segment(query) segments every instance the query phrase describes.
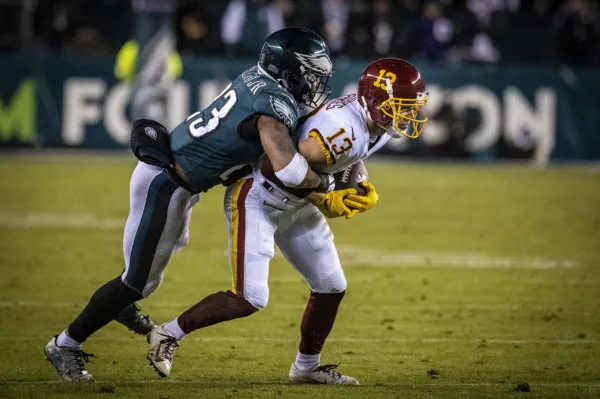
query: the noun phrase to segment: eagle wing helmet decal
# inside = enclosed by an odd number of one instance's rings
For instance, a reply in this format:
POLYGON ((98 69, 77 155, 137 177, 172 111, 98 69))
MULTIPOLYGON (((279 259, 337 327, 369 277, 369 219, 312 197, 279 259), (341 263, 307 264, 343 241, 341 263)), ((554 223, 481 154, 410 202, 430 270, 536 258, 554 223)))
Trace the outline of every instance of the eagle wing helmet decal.
POLYGON ((295 116, 290 108, 283 100, 270 96, 270 103, 273 110, 281 119, 287 127, 293 127, 294 123, 295 116))
POLYGON ((321 75, 326 76, 331 75, 333 69, 333 65, 330 57, 326 54, 308 54, 294 53, 299 61, 304 67, 310 71, 313 71, 321 75))

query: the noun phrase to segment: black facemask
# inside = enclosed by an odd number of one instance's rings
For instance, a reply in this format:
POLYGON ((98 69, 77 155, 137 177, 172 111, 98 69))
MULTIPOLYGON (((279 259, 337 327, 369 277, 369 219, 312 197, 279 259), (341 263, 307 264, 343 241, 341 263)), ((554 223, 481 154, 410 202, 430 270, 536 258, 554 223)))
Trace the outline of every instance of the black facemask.
POLYGON ((312 108, 316 108, 323 104, 329 97, 331 93, 331 89, 328 85, 329 77, 328 75, 318 75, 308 72, 301 75, 300 81, 296 81, 291 84, 293 94, 298 103, 305 105, 312 108))

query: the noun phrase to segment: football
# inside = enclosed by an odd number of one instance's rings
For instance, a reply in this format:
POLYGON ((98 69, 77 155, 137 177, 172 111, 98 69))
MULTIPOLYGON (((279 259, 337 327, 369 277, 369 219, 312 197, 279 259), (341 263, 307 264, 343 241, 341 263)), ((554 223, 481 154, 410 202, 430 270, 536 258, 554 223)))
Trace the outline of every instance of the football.
POLYGON ((359 162, 333 175, 335 182, 335 190, 350 188, 355 188, 358 195, 366 195, 366 190, 358 184, 364 180, 368 180, 368 173, 363 161, 359 161, 359 162))

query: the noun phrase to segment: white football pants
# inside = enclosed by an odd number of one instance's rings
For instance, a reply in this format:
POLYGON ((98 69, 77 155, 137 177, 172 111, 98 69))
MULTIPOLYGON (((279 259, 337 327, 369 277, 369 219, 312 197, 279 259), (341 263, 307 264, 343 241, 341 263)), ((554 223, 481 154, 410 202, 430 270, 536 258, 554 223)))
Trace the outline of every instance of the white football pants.
POLYGON ((333 240, 333 235, 325 218, 315 206, 288 194, 276 187, 267 188, 268 184, 255 173, 255 178, 243 179, 227 188, 225 196, 225 212, 228 225, 230 264, 233 275, 233 292, 244 297, 254 306, 260 309, 267 305, 269 295, 268 282, 269 263, 274 254, 275 243, 286 258, 303 277, 312 291, 320 293, 343 292, 346 288, 346 281, 333 240))
POLYGON ((164 272, 174 252, 184 247, 189 239, 189 222, 191 217, 192 207, 200 200, 200 194, 193 194, 175 184, 162 168, 138 162, 130 180, 130 211, 124 231, 123 247, 125 262, 125 269, 122 275, 122 279, 125 284, 147 297, 157 289, 162 281, 164 272))

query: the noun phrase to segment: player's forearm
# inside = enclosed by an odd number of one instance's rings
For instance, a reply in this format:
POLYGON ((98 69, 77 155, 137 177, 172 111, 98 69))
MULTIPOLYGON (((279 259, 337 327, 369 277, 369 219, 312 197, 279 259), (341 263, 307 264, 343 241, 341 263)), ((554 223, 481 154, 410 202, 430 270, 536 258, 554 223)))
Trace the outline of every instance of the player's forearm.
POLYGON ((297 187, 300 188, 313 188, 318 187, 323 184, 323 176, 319 173, 314 171, 311 167, 316 167, 326 165, 327 163, 319 144, 314 139, 310 138, 299 143, 298 148, 298 152, 307 160, 308 164, 311 168, 309 168, 303 182, 297 187))
POLYGON ((315 205, 318 205, 322 203, 325 195, 325 193, 317 192, 313 192, 307 196, 306 199, 310 202, 315 205))
POLYGON ((289 165, 298 153, 291 138, 287 134, 269 134, 267 138, 266 135, 261 135, 261 139, 265 153, 269 159, 275 172, 280 171, 289 165))
POLYGON ((324 178, 309 167, 307 161, 297 151, 294 143, 288 133, 286 126, 272 118, 263 116, 259 120, 259 129, 261 141, 264 150, 272 165, 276 175, 287 187, 310 189, 310 188, 317 189, 324 185, 324 178))
POLYGON ((323 181, 321 174, 320 174, 309 168, 303 181, 297 186, 295 187, 300 188, 313 188, 315 189, 321 186, 323 181))
POLYGON ((270 160, 276 175, 285 185, 295 188, 308 189, 316 189, 320 187, 324 184, 322 175, 310 168, 306 160, 296 150, 291 139, 288 135, 284 137, 278 137, 275 141, 277 145, 274 151, 269 151, 265 147, 265 151, 270 160), (302 173, 305 171, 303 179, 301 175, 286 179, 284 176, 297 173, 302 173), (290 141, 286 144, 284 141, 290 141), (274 155, 268 153, 270 152, 274 155))

